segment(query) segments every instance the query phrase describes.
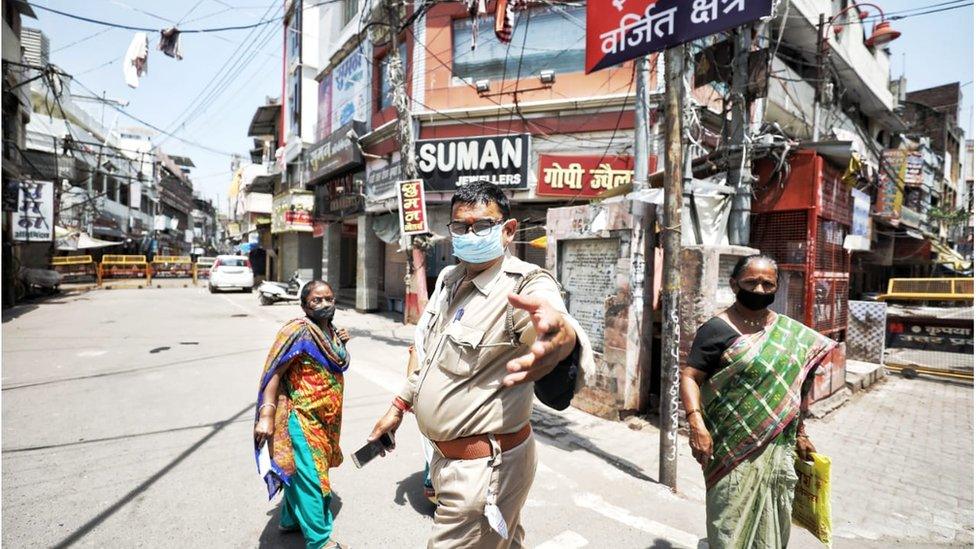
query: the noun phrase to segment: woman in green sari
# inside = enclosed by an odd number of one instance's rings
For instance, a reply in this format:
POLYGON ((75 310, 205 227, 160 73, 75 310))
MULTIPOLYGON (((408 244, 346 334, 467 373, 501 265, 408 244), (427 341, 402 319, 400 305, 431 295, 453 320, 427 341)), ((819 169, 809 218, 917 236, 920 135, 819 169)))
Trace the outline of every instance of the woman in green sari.
POLYGON ((796 321, 769 310, 777 290, 778 269, 775 261, 763 254, 741 258, 733 270, 730 284, 736 295, 736 303, 698 328, 686 366, 681 373, 680 390, 690 427, 690 444, 694 457, 702 464, 706 486, 707 539, 711 548, 785 548, 789 540, 794 492, 797 479, 793 466, 797 456, 806 460, 815 449, 804 429, 803 420, 814 373, 837 343, 796 321))

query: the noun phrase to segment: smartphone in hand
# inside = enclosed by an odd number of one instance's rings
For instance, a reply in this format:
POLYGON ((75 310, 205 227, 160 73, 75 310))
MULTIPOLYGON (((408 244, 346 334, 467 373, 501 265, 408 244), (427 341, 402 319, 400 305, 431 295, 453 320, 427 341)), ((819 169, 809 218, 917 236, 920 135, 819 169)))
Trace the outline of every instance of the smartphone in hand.
POLYGON ((380 438, 367 444, 355 452, 352 456, 353 461, 357 468, 361 468, 383 452, 392 450, 394 443, 393 439, 389 433, 384 433, 380 438))

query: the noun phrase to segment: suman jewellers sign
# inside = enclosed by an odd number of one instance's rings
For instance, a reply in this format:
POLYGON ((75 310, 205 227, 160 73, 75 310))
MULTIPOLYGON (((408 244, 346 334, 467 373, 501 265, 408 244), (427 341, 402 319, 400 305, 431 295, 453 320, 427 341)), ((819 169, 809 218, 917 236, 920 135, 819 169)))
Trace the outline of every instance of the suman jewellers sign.
POLYGON ((770 14, 772 0, 600 0, 587 2, 586 33, 586 73, 591 72, 745 24, 770 14))
POLYGON ((530 138, 528 134, 510 135, 448 139, 421 140, 416 143, 417 169, 428 191, 453 191, 466 184, 480 180, 490 181, 505 189, 527 189, 530 138))

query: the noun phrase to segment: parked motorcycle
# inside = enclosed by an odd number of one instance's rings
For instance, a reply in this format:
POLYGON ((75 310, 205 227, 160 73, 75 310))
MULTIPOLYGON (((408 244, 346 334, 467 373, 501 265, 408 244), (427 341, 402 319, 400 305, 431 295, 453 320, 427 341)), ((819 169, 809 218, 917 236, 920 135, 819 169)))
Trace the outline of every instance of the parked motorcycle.
POLYGON ((304 279, 300 276, 299 271, 295 271, 290 280, 286 283, 282 282, 263 281, 256 289, 258 296, 261 305, 271 305, 280 301, 299 301, 301 290, 309 280, 304 279))
POLYGON ((60 291, 60 285, 62 281, 62 275, 56 271, 47 269, 41 269, 21 267, 18 274, 18 282, 20 286, 18 293, 23 292, 23 295, 19 295, 18 300, 26 297, 51 295, 60 291))

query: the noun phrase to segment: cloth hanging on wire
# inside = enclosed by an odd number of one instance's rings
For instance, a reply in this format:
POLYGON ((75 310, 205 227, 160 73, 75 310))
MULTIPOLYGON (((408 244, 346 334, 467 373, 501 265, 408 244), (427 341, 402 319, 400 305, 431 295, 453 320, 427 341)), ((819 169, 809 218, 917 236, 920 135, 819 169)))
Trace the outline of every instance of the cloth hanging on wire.
POLYGON ((495 13, 495 26, 494 28, 496 36, 502 43, 510 43, 514 33, 515 19, 515 8, 524 8, 526 5, 526 0, 498 0, 495 13))
POLYGON ((137 88, 139 84, 139 78, 148 71, 148 35, 144 32, 137 32, 130 43, 123 60, 123 73, 127 85, 133 88, 137 88))
POLYGON ((471 39, 471 51, 475 50, 477 45, 477 40, 480 16, 487 14, 487 0, 466 0, 468 14, 471 19, 472 28, 471 39))
POLYGON ((183 59, 181 49, 180 32, 176 27, 160 30, 160 37, 158 49, 168 56, 179 60, 183 59))

